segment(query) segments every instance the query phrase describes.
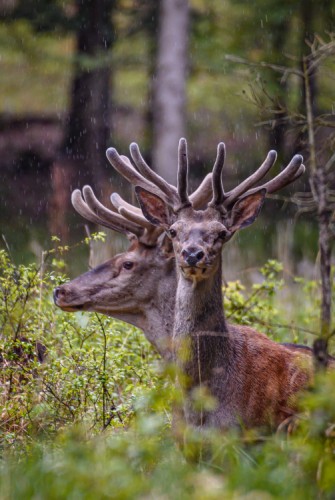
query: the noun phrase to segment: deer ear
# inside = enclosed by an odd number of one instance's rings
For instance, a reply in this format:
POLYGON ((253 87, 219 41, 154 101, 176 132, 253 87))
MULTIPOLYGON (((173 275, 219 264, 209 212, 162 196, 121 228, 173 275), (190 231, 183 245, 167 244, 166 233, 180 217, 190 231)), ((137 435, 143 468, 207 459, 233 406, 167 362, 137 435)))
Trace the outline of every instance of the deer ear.
POLYGON ((138 186, 136 186, 135 189, 136 195, 143 213, 143 214, 149 222, 156 226, 160 226, 166 229, 171 225, 171 219, 172 213, 170 208, 161 198, 138 186))
POLYGON ((267 189, 263 188, 258 191, 252 194, 245 196, 236 202, 232 210, 228 228, 232 233, 236 231, 253 223, 258 216, 264 202, 266 194, 266 190, 267 189))

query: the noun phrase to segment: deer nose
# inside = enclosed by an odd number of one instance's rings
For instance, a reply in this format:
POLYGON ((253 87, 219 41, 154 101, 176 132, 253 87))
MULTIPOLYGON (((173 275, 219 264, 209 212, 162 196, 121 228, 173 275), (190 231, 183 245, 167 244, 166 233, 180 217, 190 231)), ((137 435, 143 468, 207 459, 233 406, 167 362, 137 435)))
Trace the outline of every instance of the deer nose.
POLYGON ((62 287, 58 287, 54 289, 53 294, 54 301, 57 305, 57 300, 63 296, 64 294, 64 290, 62 290, 62 287))
POLYGON ((202 260, 205 254, 204 253, 201 249, 193 247, 188 247, 182 251, 182 255, 186 263, 190 266, 195 266, 198 262, 202 260))

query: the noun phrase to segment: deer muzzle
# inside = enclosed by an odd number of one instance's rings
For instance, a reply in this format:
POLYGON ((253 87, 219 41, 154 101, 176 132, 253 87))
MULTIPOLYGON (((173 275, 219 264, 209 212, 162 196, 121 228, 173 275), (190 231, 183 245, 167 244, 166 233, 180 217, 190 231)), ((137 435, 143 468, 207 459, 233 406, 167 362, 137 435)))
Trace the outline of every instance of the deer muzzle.
POLYGON ((84 303, 76 303, 78 302, 73 295, 69 289, 64 285, 54 289, 53 293, 54 303, 59 307, 65 311, 73 312, 78 311, 84 308, 84 303))
POLYGON ((205 254, 201 248, 197 247, 188 247, 182 250, 182 256, 183 260, 187 265, 188 266, 192 267, 196 267, 198 264, 203 263, 205 255, 205 254))

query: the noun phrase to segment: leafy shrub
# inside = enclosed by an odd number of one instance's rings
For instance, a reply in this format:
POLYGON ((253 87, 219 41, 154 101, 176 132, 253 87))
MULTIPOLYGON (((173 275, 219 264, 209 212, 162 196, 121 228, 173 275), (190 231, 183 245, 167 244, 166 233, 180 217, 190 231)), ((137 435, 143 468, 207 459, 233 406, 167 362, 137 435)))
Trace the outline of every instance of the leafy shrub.
POLYGON ((133 401, 140 386, 155 386, 156 375, 152 363, 156 356, 139 331, 129 325, 95 314, 72 314, 64 313, 53 305, 52 289, 65 278, 54 271, 43 274, 34 266, 15 266, 4 252, 0 252, 0 283, 1 291, 0 314, 0 325, 2 333, 0 342, 1 366, 0 382, 2 387, 1 400, 2 413, 0 443, 13 443, 18 439, 28 439, 40 433, 51 434, 67 425, 85 422, 90 428, 100 430, 109 425, 126 426, 133 412, 133 401), (41 363, 38 358, 38 345, 46 346, 45 360, 41 363))
MULTIPOLYGON (((301 413, 297 416, 293 435, 288 435, 283 431, 270 435, 254 431, 218 433, 214 431, 190 432, 185 436, 183 451, 177 446, 171 426, 171 407, 178 394, 170 381, 173 377, 170 366, 163 370, 155 354, 141 332, 118 321, 92 313, 65 314, 53 305, 52 289, 65 280, 62 262, 54 260, 49 269, 39 269, 35 266, 15 266, 5 252, 0 252, 0 337, 1 428, 0 495, 2 499, 25 498, 72 499, 115 498, 119 499, 146 498, 220 499, 229 498, 333 498, 335 493, 335 374, 320 374, 313 389, 301 397, 301 413)), ((275 298, 283 286, 281 265, 270 260, 262 270, 264 280, 248 291, 238 282, 228 285, 225 291, 225 306, 229 320, 246 324, 260 324, 263 330, 278 341, 297 339, 306 334, 285 317, 285 325, 280 324, 282 306, 275 298)), ((299 309, 296 321, 302 316, 313 321, 318 287, 317 283, 298 282, 299 293, 307 307, 304 312, 299 309)))

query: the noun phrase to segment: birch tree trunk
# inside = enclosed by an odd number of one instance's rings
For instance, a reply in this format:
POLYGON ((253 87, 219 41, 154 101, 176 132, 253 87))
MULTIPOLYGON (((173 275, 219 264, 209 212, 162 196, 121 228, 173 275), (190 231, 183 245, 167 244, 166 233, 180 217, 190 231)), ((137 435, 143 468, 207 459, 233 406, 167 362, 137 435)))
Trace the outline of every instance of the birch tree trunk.
POLYGON ((185 135, 186 87, 187 57, 189 18, 188 0, 161 0, 160 11, 157 55, 156 72, 153 88, 153 136, 152 163, 156 171, 171 183, 176 184, 177 158, 177 149, 179 138, 185 135))

